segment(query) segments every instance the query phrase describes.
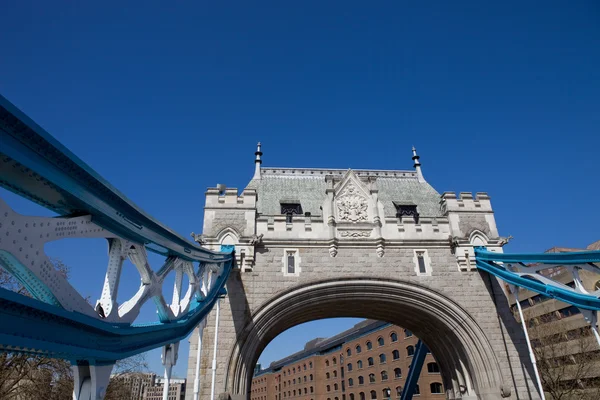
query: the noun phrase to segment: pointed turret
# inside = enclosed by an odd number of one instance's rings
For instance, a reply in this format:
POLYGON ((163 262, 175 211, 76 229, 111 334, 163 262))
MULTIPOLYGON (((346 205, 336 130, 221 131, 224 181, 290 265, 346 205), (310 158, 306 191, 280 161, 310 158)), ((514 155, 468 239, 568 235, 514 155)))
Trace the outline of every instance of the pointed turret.
POLYGON ((413 155, 412 159, 414 162, 414 167, 416 170, 419 182, 425 182, 425 180, 423 176, 421 168, 421 164, 419 160, 421 158, 417 154, 416 148, 413 145, 412 149, 413 155))
POLYGON ((261 179, 261 171, 262 157, 261 144, 259 141, 257 145, 257 150, 255 153, 255 172, 253 178, 254 179, 261 179))

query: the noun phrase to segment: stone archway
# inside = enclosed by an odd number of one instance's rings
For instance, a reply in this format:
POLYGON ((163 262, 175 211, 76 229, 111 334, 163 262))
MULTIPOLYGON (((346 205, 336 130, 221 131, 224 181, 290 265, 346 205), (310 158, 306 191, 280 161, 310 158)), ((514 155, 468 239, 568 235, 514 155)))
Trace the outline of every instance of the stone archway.
POLYGON ((434 290, 417 284, 398 280, 359 278, 344 278, 306 283, 282 292, 271 298, 254 312, 250 321, 238 337, 238 343, 230 356, 225 385, 227 391, 233 396, 246 398, 251 383, 253 368, 265 346, 280 333, 296 325, 313 320, 334 317, 363 317, 394 323, 410 329, 427 344, 440 363, 442 375, 449 399, 499 399, 510 395, 510 389, 503 382, 500 366, 490 342, 474 318, 454 301, 434 290))

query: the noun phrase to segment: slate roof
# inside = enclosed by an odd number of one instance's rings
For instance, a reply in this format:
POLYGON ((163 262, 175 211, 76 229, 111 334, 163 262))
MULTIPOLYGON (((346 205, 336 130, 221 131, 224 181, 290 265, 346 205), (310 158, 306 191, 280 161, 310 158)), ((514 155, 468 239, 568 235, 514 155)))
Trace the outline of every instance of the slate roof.
MULTIPOLYGON (((246 188, 257 189, 258 198, 257 207, 259 213, 263 215, 281 215, 280 202, 290 202, 299 201, 304 212, 309 212, 314 216, 323 216, 320 208, 326 199, 326 188, 325 175, 333 175, 340 179, 346 174, 346 170, 306 169, 261 168, 261 179, 252 179, 246 188)), ((396 216, 396 209, 393 203, 412 203, 417 205, 417 209, 421 217, 436 217, 441 216, 440 203, 440 195, 432 186, 425 182, 419 182, 414 171, 394 171, 352 170, 361 178, 372 176, 377 177, 377 186, 379 190, 379 199, 383 203, 385 216, 396 216)))

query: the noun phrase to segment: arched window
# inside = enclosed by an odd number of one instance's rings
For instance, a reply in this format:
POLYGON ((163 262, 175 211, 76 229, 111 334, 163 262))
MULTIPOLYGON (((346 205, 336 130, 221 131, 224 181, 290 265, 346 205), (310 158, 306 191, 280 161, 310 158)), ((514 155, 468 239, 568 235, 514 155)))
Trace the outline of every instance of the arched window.
POLYGON ((291 395, 291 391, 288 391, 288 397, 292 396, 291 395))
POLYGON ((415 351, 413 346, 411 345, 406 348, 407 352, 407 354, 409 357, 414 355, 414 353, 415 351))
POLYGON ((363 368, 363 365, 362 360, 358 360, 360 361, 357 361, 357 368, 359 369, 363 368))
POLYGON ((284 381, 283 384, 284 387, 286 387, 286 381, 284 381))
POLYGON ((405 337, 407 338, 413 336, 413 334, 410 330, 406 329, 404 329, 405 337))
POLYGON ((329 367, 329 360, 326 360, 325 362, 325 366, 328 367, 329 367))
POLYGON ((364 378, 361 376, 359 376, 358 379, 358 383, 359 385, 363 385, 364 383, 364 378))
POLYGON ((293 395, 296 396, 296 391, 294 388, 293 393, 293 395))
POLYGON ((307 368, 306 364, 303 364, 303 370, 306 370, 307 368))
POLYGON ((283 392, 283 397, 286 398, 287 393, 285 392, 283 392))
POLYGON ((368 366, 373 366, 374 364, 374 359, 371 357, 369 357, 368 360, 368 366))
POLYGON ((434 382, 428 387, 431 389, 431 393, 442 393, 442 384, 438 382, 434 382))
POLYGON ((352 353, 350 348, 347 348, 346 352, 347 354, 347 356, 351 356, 352 353))
POLYGON ((382 380, 387 380, 388 378, 388 376, 387 371, 381 371, 381 380, 384 381, 382 380))
POLYGON ((347 366, 347 371, 352 371, 352 363, 348 363, 347 366))
POLYGON ((313 361, 309 362, 309 369, 312 369, 313 367, 313 363, 311 362, 313 361))
POLYGON ((307 382, 307 376, 304 376, 303 379, 304 382, 307 382))
POLYGON ((326 379, 330 379, 330 374, 328 371, 326 374, 326 379))
POLYGON ((401 378, 402 377, 401 368, 395 368, 394 371, 394 375, 395 379, 401 378))
POLYGON ((338 389, 338 384, 336 383, 334 383, 334 391, 337 391, 338 389))
POLYGON ((383 398, 385 399, 389 399, 391 396, 391 392, 390 388, 384 388, 382 391, 383 398))
POLYGON ((288 380, 288 386, 291 386, 291 382, 292 381, 288 380))
POLYGON ((310 393, 313 393, 314 391, 314 390, 313 386, 310 386, 310 393))
POLYGON ((394 361, 395 360, 396 360, 400 358, 400 355, 398 350, 394 350, 392 353, 394 361))
POLYGON ((382 363, 386 363, 386 355, 382 353, 382 354, 379 355, 379 362, 382 363))
POLYGON ((367 350, 371 350, 372 348, 372 343, 369 341, 367 341, 366 344, 367 350))
POLYGON ((289 368, 287 372, 289 376, 291 373, 290 369, 289 368))
POLYGON ((349 387, 353 386, 354 382, 353 384, 353 380, 354 379, 350 378, 348 380, 348 385, 349 387))
POLYGON ((329 392, 331 391, 331 389, 330 385, 327 385, 326 387, 326 391, 329 392))
POLYGON ((285 369, 283 372, 283 376, 286 376, 286 372, 285 369))
POLYGON ((307 394, 307 389, 305 386, 304 390, 304 394, 307 394))
POLYGON ((336 378, 337 378, 337 370, 334 370, 333 373, 333 377, 336 378))
POLYGON ((396 396, 399 398, 401 396, 402 392, 402 386, 398 386, 395 388, 396 392, 396 396))
POLYGON ((337 365, 337 359, 334 357, 332 360, 333 365, 337 365))
POLYGON ((397 342, 398 338, 397 334, 394 332, 393 332, 390 334, 390 338, 391 342, 397 342))
POLYGON ((419 395, 420 393, 420 388, 418 384, 416 386, 415 384, 414 395, 419 395))
POLYGON ((309 376, 309 380, 312 381, 313 381, 313 374, 310 374, 309 376))
POLYGON ((353 393, 350 393, 349 396, 349 400, 355 400, 355 397, 353 393))
POLYGON ((355 348, 357 355, 359 352, 360 354, 362 350, 360 345, 357 345, 355 348))
POLYGON ((370 375, 369 373, 369 382, 371 383, 375 383, 375 374, 371 373, 370 375))
POLYGON ((295 375, 296 370, 295 367, 293 367, 292 371, 295 375))
POLYGON ((376 400, 377 398, 377 394, 375 390, 371 390, 373 391, 370 391, 370 396, 371 400, 376 400))
POLYGON ((440 373, 440 370, 438 364, 435 362, 431 362, 427 364, 427 367, 428 373, 440 373))
POLYGON ((296 384, 296 379, 294 378, 292 382, 294 384, 296 384))
POLYGON ((383 337, 379 337, 377 340, 378 344, 378 346, 382 346, 384 345, 384 341, 383 337))
POLYGON ((339 400, 337 396, 333 399, 335 400, 339 400))
POLYGON ((359 400, 365 400, 365 394, 364 392, 360 392, 359 395, 359 400))

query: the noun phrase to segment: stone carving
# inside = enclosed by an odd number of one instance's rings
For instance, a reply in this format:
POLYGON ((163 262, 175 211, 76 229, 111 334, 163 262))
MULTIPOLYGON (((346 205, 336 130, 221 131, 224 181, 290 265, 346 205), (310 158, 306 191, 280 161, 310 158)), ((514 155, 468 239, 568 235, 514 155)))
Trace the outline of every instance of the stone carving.
POLYGON ((367 208, 368 210, 368 204, 367 200, 364 196, 360 195, 357 189, 351 181, 338 197, 336 203, 338 211, 338 216, 340 221, 346 221, 355 223, 357 222, 366 221, 368 217, 367 208))
POLYGON ((336 256, 338 252, 336 247, 335 246, 331 246, 329 250, 329 253, 331 257, 336 257, 336 256))
POLYGON ((341 237, 348 237, 355 238, 366 237, 370 237, 371 233, 370 229, 365 231, 340 231, 339 233, 341 237))
POLYGON ((256 246, 257 245, 261 243, 264 236, 264 234, 259 234, 261 235, 253 235, 251 239, 250 240, 250 245, 256 246))
POLYGON ((383 247, 382 246, 378 246, 376 250, 377 256, 381 258, 382 257, 384 256, 385 252, 383 247))
POLYGON ((196 234, 193 232, 190 234, 194 241, 201 245, 205 244, 206 242, 206 241, 203 234, 196 234))

